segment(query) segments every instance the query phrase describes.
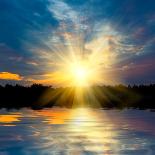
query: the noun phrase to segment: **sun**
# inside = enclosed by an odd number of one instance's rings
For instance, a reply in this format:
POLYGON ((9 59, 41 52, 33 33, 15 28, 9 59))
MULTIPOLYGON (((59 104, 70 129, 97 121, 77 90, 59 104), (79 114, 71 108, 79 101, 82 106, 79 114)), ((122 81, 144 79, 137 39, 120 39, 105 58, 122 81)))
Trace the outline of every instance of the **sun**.
POLYGON ((84 69, 86 68, 78 67, 76 68, 75 69, 75 77, 76 77, 80 80, 84 80, 85 79, 87 75, 87 71, 84 69))
POLYGON ((89 70, 86 66, 79 64, 74 64, 71 68, 70 74, 71 72, 72 76, 72 79, 75 83, 75 85, 80 86, 84 86, 88 85, 89 81, 89 75, 90 71, 89 70))
POLYGON ((82 87, 87 87, 95 85, 101 83, 102 77, 100 69, 100 65, 96 63, 93 62, 95 61, 90 61, 87 59, 68 59, 71 61, 65 61, 59 65, 56 71, 55 72, 51 74, 51 78, 53 82, 57 86, 82 87))

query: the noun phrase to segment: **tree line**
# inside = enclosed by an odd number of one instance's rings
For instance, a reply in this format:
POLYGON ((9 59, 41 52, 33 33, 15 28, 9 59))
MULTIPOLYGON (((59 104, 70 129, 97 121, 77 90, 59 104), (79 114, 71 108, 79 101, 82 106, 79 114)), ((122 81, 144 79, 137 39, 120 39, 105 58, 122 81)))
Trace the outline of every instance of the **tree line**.
POLYGON ((30 86, 12 85, 8 84, 4 86, 0 86, 0 108, 5 108, 9 109, 14 108, 18 109, 21 108, 26 107, 34 109, 49 108, 49 107, 58 106, 63 107, 72 108, 75 103, 73 102, 86 102, 85 105, 88 106, 98 108, 96 107, 109 108, 127 108, 150 109, 155 109, 155 84, 145 85, 136 85, 130 86, 132 85, 124 86, 126 85, 106 86, 93 86, 89 88, 83 88, 87 91, 83 91, 82 98, 85 98, 82 100, 78 100, 77 93, 77 88, 73 87, 61 88, 54 88, 51 86, 44 86, 40 84, 34 84, 30 86))

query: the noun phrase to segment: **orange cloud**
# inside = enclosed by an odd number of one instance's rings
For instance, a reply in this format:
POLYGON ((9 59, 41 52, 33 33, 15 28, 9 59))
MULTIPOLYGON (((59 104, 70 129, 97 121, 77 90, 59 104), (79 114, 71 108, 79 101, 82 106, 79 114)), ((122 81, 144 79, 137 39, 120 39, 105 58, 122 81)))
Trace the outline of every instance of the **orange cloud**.
POLYGON ((5 80, 14 80, 19 81, 23 79, 20 75, 8 72, 0 72, 0 79, 5 80))

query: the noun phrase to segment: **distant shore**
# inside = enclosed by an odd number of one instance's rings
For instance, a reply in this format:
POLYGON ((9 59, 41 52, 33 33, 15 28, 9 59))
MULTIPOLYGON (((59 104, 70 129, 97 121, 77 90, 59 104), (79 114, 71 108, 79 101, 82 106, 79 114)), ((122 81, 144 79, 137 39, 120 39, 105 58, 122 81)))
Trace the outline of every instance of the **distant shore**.
MULTIPOLYGON (((76 93, 76 88, 72 87, 64 88, 53 88, 49 86, 45 86, 38 84, 34 84, 28 87, 19 85, 18 85, 13 86, 8 84, 4 86, 0 86, 0 108, 14 109, 18 109, 26 107, 34 109, 50 108, 54 106, 64 107, 68 108, 72 108, 75 103, 76 93)), ((83 95, 85 100, 82 102, 86 102, 85 104, 90 107, 97 108, 108 108, 106 109, 115 108, 122 109, 126 108, 147 109, 155 109, 155 84, 151 84, 149 85, 136 85, 132 86, 128 85, 128 86, 123 85, 111 86, 93 86, 89 88, 91 90, 91 94, 87 90, 83 95)))

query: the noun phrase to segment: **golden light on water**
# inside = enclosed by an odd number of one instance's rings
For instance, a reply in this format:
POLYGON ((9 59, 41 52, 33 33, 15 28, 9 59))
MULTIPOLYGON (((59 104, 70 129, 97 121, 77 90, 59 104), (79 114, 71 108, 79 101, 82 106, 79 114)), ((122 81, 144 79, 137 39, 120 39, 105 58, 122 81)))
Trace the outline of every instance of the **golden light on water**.
POLYGON ((0 123, 8 123, 21 121, 19 120, 20 116, 15 114, 14 114, 12 115, 0 115, 0 123))
MULTIPOLYGON (((86 151, 98 152, 103 152, 108 154, 108 151, 111 149, 109 144, 117 145, 118 141, 115 137, 117 136, 117 132, 115 132, 113 123, 103 112, 102 114, 98 111, 93 110, 88 108, 78 108, 76 109, 69 110, 65 109, 54 109, 49 111, 47 110, 39 111, 35 112, 35 114, 43 118, 45 120, 43 122, 53 126, 54 128, 54 125, 59 125, 59 127, 62 127, 63 131, 63 136, 61 136, 60 128, 57 129, 59 134, 57 135, 56 135, 56 131, 51 130, 51 126, 46 128, 45 127, 45 131, 40 133, 40 136, 46 137, 50 141, 52 138, 52 134, 48 134, 46 133, 51 133, 51 131, 53 131, 58 138, 60 139, 62 137, 66 139, 67 137, 68 143, 67 145, 70 149, 70 151, 74 149, 74 146, 77 150, 77 145, 74 144, 81 144, 83 149, 86 151), (103 120, 105 119, 106 121, 103 120), (109 131, 114 131, 112 132, 109 131)), ((80 152, 79 148, 77 151, 79 154, 83 154, 80 152)), ((62 142, 65 139, 61 139, 62 142)))
POLYGON ((148 111, 141 111, 139 114, 139 111, 127 110, 126 112, 118 110, 106 110, 86 108, 67 109, 65 108, 53 108, 51 109, 34 110, 28 109, 21 109, 20 113, 11 111, 3 111, 0 115, 1 139, 1 146, 5 146, 6 152, 9 148, 12 154, 12 146, 19 146, 24 148, 24 150, 27 150, 27 154, 30 154, 30 152, 35 151, 34 154, 38 154, 38 149, 44 151, 41 153, 50 154, 76 154, 80 155, 87 154, 93 154, 97 155, 106 154, 106 155, 117 154, 126 154, 126 149, 130 150, 130 151, 135 153, 136 150, 139 154, 139 150, 143 150, 148 147, 148 141, 153 139, 147 139, 147 137, 138 133, 144 133, 146 136, 146 132, 151 133, 148 135, 154 135, 154 128, 148 118, 153 115, 148 116, 148 111), (129 140, 129 136, 133 131, 133 135, 131 140, 129 140), (138 115, 141 113, 143 117, 139 118, 138 115), (130 119, 132 115, 134 119, 130 119), (137 123, 139 124, 137 127, 137 123))

